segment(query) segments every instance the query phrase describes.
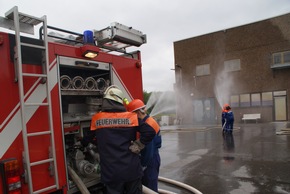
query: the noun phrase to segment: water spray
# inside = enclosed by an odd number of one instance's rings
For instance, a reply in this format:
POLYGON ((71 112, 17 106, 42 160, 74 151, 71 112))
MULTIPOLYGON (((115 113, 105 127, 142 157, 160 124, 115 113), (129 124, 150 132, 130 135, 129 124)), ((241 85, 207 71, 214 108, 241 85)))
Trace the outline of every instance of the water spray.
POLYGON ((153 92, 150 97, 146 105, 147 110, 153 107, 153 108, 150 114, 151 116, 155 116, 159 114, 168 112, 169 111, 174 111, 175 113, 176 107, 175 102, 172 100, 176 98, 174 94, 175 93, 167 91, 169 92, 156 93, 158 92, 153 92))
POLYGON ((222 110, 223 104, 228 103, 229 103, 229 99, 230 91, 231 90, 233 81, 232 80, 229 75, 229 72, 228 72, 224 70, 219 74, 218 73, 218 77, 216 77, 214 89, 214 92, 218 103, 222 110))

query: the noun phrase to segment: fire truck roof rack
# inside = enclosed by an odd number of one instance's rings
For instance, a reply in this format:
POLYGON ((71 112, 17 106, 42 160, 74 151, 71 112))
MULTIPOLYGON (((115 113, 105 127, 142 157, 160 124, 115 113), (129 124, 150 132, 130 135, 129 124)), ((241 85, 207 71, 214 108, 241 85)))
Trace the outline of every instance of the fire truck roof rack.
MULTIPOLYGON (((76 43, 83 44, 82 37, 83 39, 83 34, 82 34, 75 32, 70 31, 63 29, 51 26, 47 26, 47 29, 50 29, 56 31, 63 32, 70 35, 71 36, 62 36, 59 34, 51 32, 48 33, 47 36, 58 40, 61 40, 66 41, 62 43, 68 43, 72 42, 76 43)), ((39 35, 40 39, 42 39, 43 31, 43 25, 39 30, 39 35)))
MULTIPOLYGON (((27 33, 33 35, 34 35, 34 26, 40 24, 41 22, 38 18, 30 16, 29 15, 18 12, 19 14, 19 29, 17 29, 21 32, 27 33)), ((2 27, 11 30, 15 30, 14 19, 14 13, 15 7, 14 7, 5 13, 5 17, 1 17, 0 15, 0 27, 2 27)))
MULTIPOLYGON (((19 18, 19 22, 24 23, 30 25, 34 25, 34 26, 39 24, 43 22, 41 19, 36 17, 32 16, 22 13, 18 12, 19 16, 18 16, 19 18)), ((5 17, 11 20, 14 20, 14 12, 15 8, 10 9, 7 13, 6 11, 5 17)))
POLYGON ((120 51, 125 50, 125 48, 132 46, 136 46, 138 47, 145 43, 146 43, 147 39, 146 40, 146 35, 139 31, 134 29, 131 27, 126 26, 116 22, 114 22, 108 27, 99 31, 95 30, 94 31, 94 38, 97 43, 98 46, 109 50, 116 51, 120 51))
MULTIPOLYGON (((111 24, 111 26, 99 31, 93 29, 95 44, 99 47, 105 49, 109 51, 115 51, 123 53, 126 53, 126 48, 132 46, 136 46, 138 47, 147 42, 146 35, 142 34, 142 32, 135 30, 131 28, 116 22, 111 24)), ((70 36, 61 36, 60 34, 51 32, 47 36, 55 39, 62 40, 62 43, 68 43, 83 44, 83 37, 84 35, 79 33, 70 31, 63 29, 51 26, 46 27, 51 30, 68 34, 70 36)), ((43 32, 42 26, 39 30, 39 36, 41 40, 43 32)))
MULTIPOLYGON (((114 22, 108 27, 104 29, 100 30, 93 30, 95 44, 99 47, 105 49, 109 51, 115 51, 119 52, 126 53, 126 48, 132 46, 138 47, 147 42, 146 35, 142 33, 142 32, 116 22, 114 22)), ((71 44, 72 42, 76 44, 83 44, 83 34, 78 33, 51 26, 47 26, 47 29, 65 33, 71 36, 65 37, 67 36, 59 36, 55 33, 48 33, 47 36, 55 39, 56 40, 62 40, 62 43, 66 43, 71 44), (74 39, 72 39, 72 35, 74 39)), ((43 22, 39 18, 22 13, 19 12, 19 31, 33 35, 34 35, 34 27, 43 22)), ((14 8, 5 13, 5 17, 0 17, 0 26, 10 30, 15 30, 14 21, 13 23, 14 17, 14 13, 13 15, 14 8)), ((39 32, 39 39, 42 39, 43 35, 43 27, 40 27, 39 32)))

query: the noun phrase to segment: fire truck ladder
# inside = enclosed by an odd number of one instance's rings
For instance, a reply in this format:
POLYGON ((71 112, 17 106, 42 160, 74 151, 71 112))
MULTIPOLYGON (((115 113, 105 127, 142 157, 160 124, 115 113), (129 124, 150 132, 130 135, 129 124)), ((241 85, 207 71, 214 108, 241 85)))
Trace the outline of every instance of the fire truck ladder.
MULTIPOLYGON (((15 51, 16 49, 17 72, 19 89, 20 101, 22 120, 22 130, 24 145, 24 154, 23 154, 26 171, 26 177, 28 180, 30 194, 39 193, 59 188, 57 168, 54 137, 52 117, 52 113, 49 84, 49 78, 48 74, 49 70, 48 57, 47 27, 46 16, 39 18, 18 12, 17 6, 15 6, 5 14, 6 18, 14 21, 15 35, 16 46, 15 51), (42 60, 43 72, 39 74, 29 73, 24 73, 22 69, 22 65, 21 46, 22 46, 40 49, 43 51, 42 60), (25 116, 27 116, 26 112, 30 106, 36 108, 41 106, 47 106, 48 114, 49 129, 44 131, 38 132, 28 132, 28 128, 27 123, 25 116), (40 101, 42 102, 36 102, 37 98, 34 100, 35 102, 27 102, 25 98, 24 85, 23 81, 25 77, 34 77, 40 80, 46 80, 41 84, 45 84, 46 92, 46 102, 40 101), (42 136, 45 135, 50 135, 50 140, 49 155, 47 159, 30 162, 30 156, 29 137, 42 136), (32 166, 49 163, 50 176, 54 176, 54 184, 47 187, 34 190, 33 184, 32 173, 32 166), (20 35, 20 25, 24 25, 22 23, 30 25, 33 27, 37 25, 42 23, 43 27, 43 40, 42 45, 30 44, 21 42, 20 35)), ((39 128, 43 128, 40 125, 39 128)))

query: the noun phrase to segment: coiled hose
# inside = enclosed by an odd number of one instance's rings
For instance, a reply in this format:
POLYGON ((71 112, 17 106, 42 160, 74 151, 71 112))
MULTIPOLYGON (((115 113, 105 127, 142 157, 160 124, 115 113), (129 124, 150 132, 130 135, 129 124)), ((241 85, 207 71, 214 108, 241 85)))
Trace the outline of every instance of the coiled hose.
POLYGON ((62 75, 60 78, 60 87, 63 89, 69 89, 71 86, 71 78, 67 75, 62 75))
POLYGON ((72 84, 75 89, 82 89, 84 86, 84 79, 80 76, 75 76, 72 81, 72 84))
POLYGON ((85 80, 85 81, 84 85, 86 89, 92 90, 96 88, 96 86, 95 79, 92 77, 87 77, 85 80))

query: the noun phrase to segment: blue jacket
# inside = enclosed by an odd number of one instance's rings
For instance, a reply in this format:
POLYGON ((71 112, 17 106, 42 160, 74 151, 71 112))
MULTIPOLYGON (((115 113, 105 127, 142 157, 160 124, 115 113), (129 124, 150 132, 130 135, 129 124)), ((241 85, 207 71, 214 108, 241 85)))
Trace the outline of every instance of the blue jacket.
POLYGON ((232 111, 227 111, 229 112, 223 112, 222 115, 222 122, 223 130, 231 130, 233 129, 234 119, 234 115, 232 111))
POLYGON ((155 120, 147 115, 142 121, 142 122, 146 123, 147 126, 148 124, 148 130, 150 128, 155 130, 156 134, 152 141, 148 144, 145 147, 141 152, 141 162, 142 166, 146 167, 152 158, 153 158, 154 154, 159 154, 159 148, 161 148, 162 144, 162 140, 160 132, 160 127, 155 120))

